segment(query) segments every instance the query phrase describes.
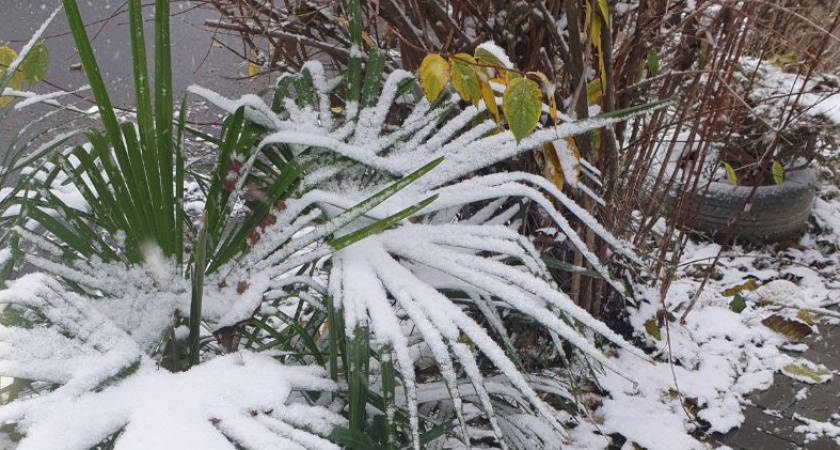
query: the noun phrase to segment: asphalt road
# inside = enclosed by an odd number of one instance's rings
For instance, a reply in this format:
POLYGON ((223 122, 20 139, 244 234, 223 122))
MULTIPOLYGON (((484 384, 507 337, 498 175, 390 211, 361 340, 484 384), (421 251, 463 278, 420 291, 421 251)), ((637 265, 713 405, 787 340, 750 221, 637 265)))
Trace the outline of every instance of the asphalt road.
MULTIPOLYGON (((214 33, 204 29, 203 24, 205 18, 219 19, 218 14, 199 1, 173 0, 171 21, 174 91, 176 102, 189 85, 198 84, 230 96, 236 96, 266 88, 269 80, 241 81, 241 59, 229 50, 213 45, 214 33)), ((92 38, 95 53, 115 107, 132 109, 133 101, 132 68, 124 0, 77 0, 89 34, 92 38)), ((75 89, 87 84, 84 72, 72 67, 80 62, 62 10, 46 31, 45 37, 49 53, 49 70, 45 81, 38 84, 32 91, 43 93, 75 89)), ((57 0, 0 0, 0 46, 7 44, 18 51, 61 2, 57 0)), ((0 111, 0 152, 8 152, 13 141, 19 144, 39 132, 56 132, 63 127, 96 125, 75 123, 67 126, 67 121, 74 117, 71 113, 56 114, 17 139, 19 132, 26 125, 56 109, 45 105, 36 105, 15 111, 11 105, 0 111)), ((146 33, 150 70, 152 72, 153 8, 146 6, 146 33)), ((89 92, 79 97, 62 97, 61 102, 74 104, 83 110, 93 106, 89 92)), ((217 112, 211 109, 195 120, 208 121, 218 117, 217 112)), ((239 47, 236 37, 216 35, 233 47, 239 47)), ((145 1, 151 6, 155 2, 145 1)))

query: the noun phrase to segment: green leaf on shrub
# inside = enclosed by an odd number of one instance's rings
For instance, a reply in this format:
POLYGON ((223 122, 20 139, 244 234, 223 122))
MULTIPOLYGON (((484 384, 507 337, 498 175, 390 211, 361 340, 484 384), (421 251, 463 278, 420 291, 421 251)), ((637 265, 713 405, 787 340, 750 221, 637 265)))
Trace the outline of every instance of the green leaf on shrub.
POLYGON ((542 94, 539 85, 532 80, 525 78, 517 78, 512 80, 505 93, 503 99, 503 111, 508 124, 518 143, 535 129, 540 117, 542 108, 541 98, 542 94))
POLYGON ((726 172, 727 178, 730 184, 734 186, 738 186, 738 180, 734 170, 731 165, 725 162, 723 164, 726 172))
POLYGON ((804 323, 784 318, 776 314, 774 314, 762 320, 762 324, 775 331, 793 340, 798 340, 807 336, 812 333, 811 327, 804 323))
POLYGON ((479 84, 479 79, 475 69, 476 59, 465 53, 458 53, 449 59, 453 87, 462 99, 468 103, 477 104, 481 96, 481 92, 479 84))
POLYGON ((650 77, 654 77, 658 74, 659 66, 659 58, 658 53, 653 49, 649 49, 647 56, 648 72, 650 77))
POLYGON ((736 313, 741 313, 746 307, 746 303, 744 298, 738 293, 736 293, 733 299, 729 304, 729 309, 736 313))
POLYGON ((783 182, 784 178, 784 170, 782 166, 778 161, 774 160, 772 166, 772 170, 774 182, 777 186, 781 186, 783 182))
POLYGON ((494 66, 494 68, 505 69, 507 68, 503 62, 495 55, 490 51, 480 46, 476 48, 474 53, 476 61, 481 64, 487 65, 494 66))
POLYGON ((43 79, 46 75, 48 64, 48 50, 44 42, 42 41, 34 45, 22 62, 20 68, 24 78, 30 86, 43 79))

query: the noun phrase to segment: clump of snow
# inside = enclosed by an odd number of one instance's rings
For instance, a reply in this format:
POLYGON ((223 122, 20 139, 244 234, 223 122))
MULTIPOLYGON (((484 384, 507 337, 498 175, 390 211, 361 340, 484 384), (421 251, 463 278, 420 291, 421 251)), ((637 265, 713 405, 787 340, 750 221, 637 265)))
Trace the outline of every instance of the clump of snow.
POLYGON ((287 404, 292 390, 333 390, 335 386, 319 368, 287 367, 268 357, 242 352, 213 359, 185 373, 171 373, 157 367, 153 362, 144 361, 134 374, 101 391, 77 395, 62 395, 58 392, 33 399, 0 411, 0 420, 6 421, 26 417, 19 427, 26 436, 18 445, 17 450, 37 450, 49 448, 89 448, 122 429, 114 446, 123 449, 185 449, 234 450, 238 445, 247 448, 292 448, 304 444, 327 450, 340 448, 316 434, 293 428, 298 422, 321 422, 334 425, 343 423, 343 419, 323 407, 304 407, 287 404))
POLYGON ((799 302, 802 298, 802 291, 799 286, 787 280, 780 279, 771 281, 761 286, 754 291, 754 296, 760 301, 764 301, 779 304, 787 304, 799 302))
POLYGON ((838 426, 829 422, 823 422, 811 419, 798 414, 794 414, 794 419, 804 423, 794 428, 795 432, 805 434, 806 443, 812 442, 820 438, 827 438, 832 440, 835 444, 840 445, 840 426, 838 426))
MULTIPOLYGON (((87 449, 121 429, 116 448, 195 448, 229 450, 236 448, 232 441, 248 448, 280 448, 303 444, 326 449, 339 448, 319 436, 344 420, 324 408, 289 403, 292 391, 332 391, 337 386, 325 377, 322 368, 284 366, 269 356, 241 352, 215 358, 184 373, 169 373, 146 356, 143 347, 123 327, 148 325, 150 320, 141 320, 136 324, 122 316, 127 325, 120 326, 98 310, 104 305, 66 290, 59 282, 39 274, 31 274, 12 282, 7 290, 0 291, 0 305, 19 312, 18 326, 0 325, 0 372, 13 377, 62 384, 57 389, 7 404, 0 411, 0 423, 16 423, 25 437, 17 445, 18 450, 57 448, 87 449)), ((146 304, 133 304, 121 311, 135 317, 159 306, 152 297, 145 297, 146 304)))

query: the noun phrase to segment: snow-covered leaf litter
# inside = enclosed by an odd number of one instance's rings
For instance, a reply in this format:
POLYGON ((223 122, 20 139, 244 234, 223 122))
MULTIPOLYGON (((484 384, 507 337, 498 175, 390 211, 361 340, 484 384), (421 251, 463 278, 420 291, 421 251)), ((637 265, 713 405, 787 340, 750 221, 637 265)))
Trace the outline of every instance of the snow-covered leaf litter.
MULTIPOLYGON (((667 365, 638 364, 637 359, 619 354, 616 364, 627 373, 633 373, 640 384, 635 386, 609 372, 598 380, 610 394, 596 414, 602 419, 604 432, 616 432, 649 450, 702 449, 712 445, 695 438, 699 427, 680 403, 687 400, 698 407, 695 414, 708 432, 724 433, 743 424, 745 418, 741 410, 749 392, 770 388, 775 373, 790 373, 784 369, 792 365, 823 376, 822 382, 832 377, 824 368, 794 355, 807 349, 806 343, 794 342, 762 324, 762 320, 776 313, 795 321, 801 308, 816 310, 840 303, 840 280, 836 271, 840 264, 840 204, 837 187, 823 186, 813 214, 816 223, 797 244, 787 248, 755 247, 748 249, 738 246, 726 251, 715 276, 709 281, 694 310, 689 313, 684 327, 675 320, 669 323, 667 337, 664 323, 660 321, 662 304, 658 288, 638 287, 636 297, 641 301, 638 309, 631 309, 630 321, 636 331, 654 350, 653 356, 665 361, 673 359, 673 374, 667 365), (748 306, 740 314, 730 310, 731 296, 724 295, 725 290, 741 285, 753 276, 759 287, 755 292, 742 292, 748 306), (659 339, 648 333, 645 326, 651 320, 662 331, 659 339)), ((679 317, 699 286, 705 269, 720 249, 718 245, 690 241, 684 251, 677 274, 664 300, 672 316, 679 317)), ((813 421, 794 416, 805 424, 796 431, 815 434, 832 427, 809 426, 813 421)), ((835 317, 825 316, 820 322, 833 327, 839 322, 835 317)), ((804 382, 815 383, 810 377, 796 377, 804 382)), ((818 334, 820 323, 811 328, 818 334)))
MULTIPOLYGON (((840 303, 840 279, 837 274, 840 261, 837 249, 840 244, 840 190, 829 182, 823 182, 812 213, 812 225, 799 241, 775 249, 770 245, 748 249, 738 246, 727 251, 683 327, 674 321, 669 324, 667 337, 661 313, 662 301, 658 288, 637 287, 635 297, 642 300, 639 309, 631 309, 630 319, 636 334, 654 348, 653 356, 662 361, 674 360, 674 374, 660 366, 639 365, 631 358, 619 357, 618 365, 641 380, 638 389, 607 372, 600 382, 611 394, 598 413, 603 419, 603 430, 617 432, 648 449, 701 449, 712 445, 696 439, 699 429, 723 433, 742 425, 745 419, 742 408, 749 392, 770 388, 774 373, 781 373, 808 384, 829 381, 834 374, 824 366, 798 357, 794 353, 807 350, 808 344, 792 341, 761 323, 769 316, 778 316, 805 325, 797 315, 801 311, 811 311, 810 320, 825 313, 819 322, 836 327, 836 312, 824 309, 840 303), (760 287, 754 292, 742 292, 747 308, 739 314, 730 309, 734 298, 723 293, 753 276, 760 287), (685 399, 698 406, 694 413, 688 413, 681 403, 685 399), (659 336, 653 336, 646 328, 657 327, 659 336), (626 408, 628 401, 645 412, 626 408), (638 417, 659 417, 642 423, 638 417), (662 426, 650 427, 655 422, 661 422, 662 426), (703 422, 694 422, 692 414, 703 422)), ((719 246, 690 241, 682 254, 676 280, 672 282, 665 300, 668 311, 678 318, 701 284, 706 268, 720 250, 719 246)), ((765 65, 755 90, 756 99, 775 98, 786 99, 802 85, 799 77, 765 65)), ((819 76, 799 100, 808 114, 823 115, 837 124, 836 94, 829 91, 821 94, 820 79, 827 79, 828 86, 835 82, 832 76, 819 76)), ((834 425, 791 416, 806 424, 796 429, 815 438, 821 430, 833 429, 834 425)), ((756 61, 746 57, 740 61, 752 71, 756 61)), ((657 173, 659 161, 650 173, 657 173)), ((819 325, 810 327, 818 334, 819 325)), ((829 160, 836 155, 823 154, 829 160)), ((774 104, 771 108, 784 109, 774 104)))
MULTIPOLYGON (((507 309, 530 317, 610 368, 612 364, 566 321, 568 317, 592 329, 644 360, 644 356, 599 322, 594 320, 546 281, 546 270, 529 242, 505 226, 512 208, 497 209, 511 196, 531 199, 547 210, 576 245, 586 247, 545 195, 560 201, 626 256, 635 259, 631 250, 603 230, 596 221, 553 186, 525 173, 469 178, 470 173, 553 140, 613 123, 619 118, 597 119, 537 132, 517 147, 510 133, 487 136, 487 122, 471 128, 470 122, 482 111, 471 107, 437 129, 450 104, 435 109, 422 100, 402 126, 387 134, 385 119, 396 98, 396 87, 409 76, 401 71, 389 76, 376 107, 360 109, 359 120, 334 124, 327 91, 336 84, 323 79, 322 69, 314 63, 306 67, 317 91, 319 108, 300 108, 291 99, 283 103, 288 119, 283 119, 255 95, 233 102, 198 88, 191 89, 232 112, 245 103, 247 116, 270 130, 260 145, 284 144, 310 162, 332 155, 346 157, 357 163, 356 172, 380 171, 382 181, 405 174, 433 158, 445 156, 442 166, 377 207, 350 229, 358 229, 437 194, 439 201, 423 211, 422 224, 407 224, 340 251, 334 258, 328 286, 337 308, 343 307, 348 337, 355 326, 370 326, 377 343, 391 346, 407 392, 406 402, 417 444, 419 402, 428 400, 414 393, 414 361, 405 330, 408 323, 415 326, 440 368, 464 434, 481 434, 481 424, 467 424, 458 387, 464 375, 476 391, 470 416, 489 417, 493 436, 518 448, 555 447, 561 443, 552 439, 537 443, 527 438, 537 426, 561 432, 557 411, 547 405, 487 331, 440 291, 456 288, 481 301, 480 309, 496 324, 507 309), (513 406, 494 410, 493 396, 505 391, 488 391, 472 350, 461 341, 465 337, 497 367, 516 394, 513 406), (471 218, 458 216, 457 210, 468 203, 502 199, 471 218), (508 265, 507 260, 521 261, 521 265, 508 265)), ((203 316, 210 330, 247 320, 262 304, 264 291, 280 287, 290 272, 304 264, 313 263, 334 252, 324 239, 346 224, 343 212, 383 186, 381 181, 359 190, 358 179, 345 165, 319 167, 311 172, 316 180, 303 179, 301 185, 309 190, 297 199, 290 198, 245 258, 207 278, 208 293, 203 316), (322 212, 334 218, 321 226, 316 221, 322 212), (244 291, 238 284, 224 281, 247 281, 244 291)), ((100 298, 91 304, 115 322, 145 354, 151 353, 174 313, 189 311, 189 283, 171 276, 173 268, 163 261, 126 271, 123 265, 77 262, 69 266, 30 253, 26 261, 86 288, 100 298)), ((56 243, 20 228, 19 233, 43 250, 59 258, 63 251, 56 243)), ((222 430, 225 434, 248 448, 262 448, 254 442, 222 430)), ((17 366, 34 363, 25 354, 15 353, 17 366)), ((585 255, 606 276, 606 269, 590 254, 585 255)), ((35 418, 22 431, 40 429, 35 418)), ((252 156, 243 166, 250 167, 255 160, 252 156)), ((11 327, 9 333, 27 333, 11 327)), ((131 445, 122 437, 119 445, 131 445)), ((27 437, 27 443, 41 437, 27 437)))

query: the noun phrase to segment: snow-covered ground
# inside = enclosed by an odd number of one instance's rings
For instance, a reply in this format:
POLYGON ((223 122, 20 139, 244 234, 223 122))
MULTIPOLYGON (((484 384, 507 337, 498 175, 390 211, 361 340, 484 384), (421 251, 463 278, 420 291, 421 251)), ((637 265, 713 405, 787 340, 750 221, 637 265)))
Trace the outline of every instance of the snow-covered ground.
MULTIPOLYGON (((836 325, 840 320, 836 312, 824 309, 840 303, 840 189, 826 180, 821 187, 807 231, 798 242, 769 243, 762 246, 735 246, 724 250, 717 266, 682 325, 679 321, 701 284, 721 246, 713 243, 690 241, 684 251, 676 274, 664 299, 658 287, 639 286, 636 293, 641 302, 639 308, 631 310, 630 321, 638 337, 644 341, 660 363, 653 365, 619 351, 616 364, 623 369, 621 374, 608 372, 599 380, 609 394, 595 414, 601 433, 618 433, 642 447, 652 450, 684 450, 720 447, 710 439, 712 433, 726 433, 742 425, 749 392, 771 388, 776 372, 807 383, 821 383, 830 381, 835 374, 823 365, 795 356, 809 348, 797 336, 808 334, 810 340, 819 339, 820 327, 836 325), (636 384, 624 378, 632 377, 636 384)), ((803 424, 794 431, 806 434, 806 440, 826 436, 840 441, 837 423, 822 422, 799 416, 793 418, 803 424)), ((796 397, 807 395, 800 391, 796 397)))

